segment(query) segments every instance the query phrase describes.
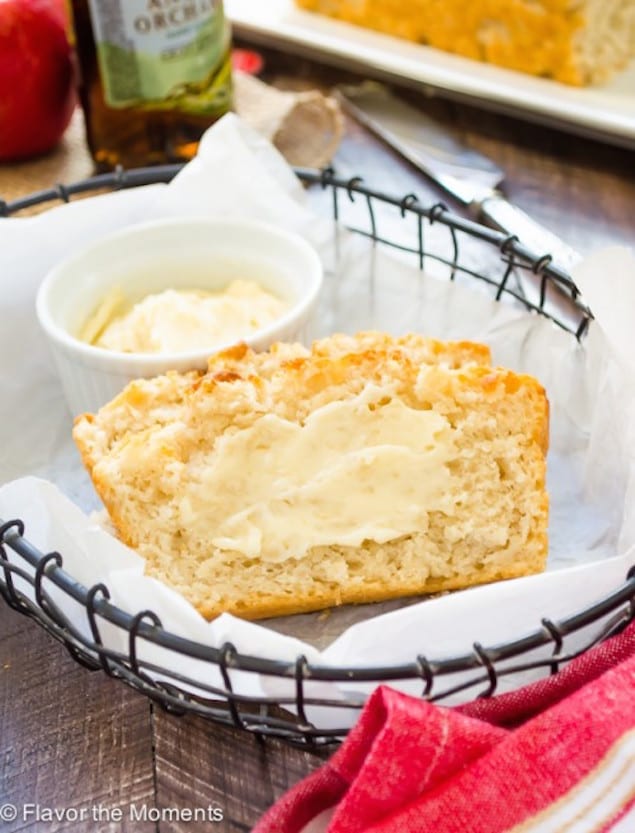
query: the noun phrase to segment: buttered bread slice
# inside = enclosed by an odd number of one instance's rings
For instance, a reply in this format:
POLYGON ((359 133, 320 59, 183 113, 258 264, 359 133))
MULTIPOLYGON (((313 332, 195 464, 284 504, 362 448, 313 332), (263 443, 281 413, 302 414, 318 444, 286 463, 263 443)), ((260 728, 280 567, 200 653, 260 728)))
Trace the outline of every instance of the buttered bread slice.
POLYGON ((227 610, 250 619, 306 611, 349 602, 367 602, 450 589, 538 572, 546 562, 548 499, 544 488, 549 409, 543 389, 533 378, 490 366, 488 348, 468 342, 440 342, 414 335, 396 339, 383 334, 365 333, 355 336, 335 336, 314 343, 312 350, 282 343, 259 355, 242 345, 211 358, 207 373, 173 374, 134 382, 96 414, 78 417, 73 434, 97 490, 122 540, 146 557, 147 572, 178 590, 209 619, 227 610))

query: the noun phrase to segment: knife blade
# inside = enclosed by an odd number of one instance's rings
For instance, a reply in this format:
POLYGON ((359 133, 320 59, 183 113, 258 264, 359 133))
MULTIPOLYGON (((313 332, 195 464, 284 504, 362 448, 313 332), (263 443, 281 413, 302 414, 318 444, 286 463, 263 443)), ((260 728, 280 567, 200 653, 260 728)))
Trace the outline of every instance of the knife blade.
POLYGON ((581 258, 579 253, 519 208, 508 201, 501 190, 505 177, 503 170, 486 156, 465 146, 436 121, 395 96, 383 85, 373 82, 366 82, 359 85, 342 85, 336 88, 336 95, 347 112, 379 137, 465 206, 477 220, 509 235, 516 235, 523 244, 538 256, 551 255, 553 265, 568 273, 581 258))

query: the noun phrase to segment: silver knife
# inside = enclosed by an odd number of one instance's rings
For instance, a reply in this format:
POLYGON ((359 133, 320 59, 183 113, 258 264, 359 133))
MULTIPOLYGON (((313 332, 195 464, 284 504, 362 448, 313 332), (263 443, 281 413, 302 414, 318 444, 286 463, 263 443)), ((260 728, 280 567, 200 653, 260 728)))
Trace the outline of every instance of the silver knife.
POLYGON ((504 180, 504 172, 489 158, 464 146, 435 121, 395 96, 383 85, 373 82, 368 82, 355 86, 338 86, 336 93, 343 106, 355 119, 368 128, 468 208, 477 219, 507 234, 517 236, 519 241, 538 256, 550 254, 552 258, 551 264, 568 273, 581 258, 580 254, 505 198, 499 189, 504 180))

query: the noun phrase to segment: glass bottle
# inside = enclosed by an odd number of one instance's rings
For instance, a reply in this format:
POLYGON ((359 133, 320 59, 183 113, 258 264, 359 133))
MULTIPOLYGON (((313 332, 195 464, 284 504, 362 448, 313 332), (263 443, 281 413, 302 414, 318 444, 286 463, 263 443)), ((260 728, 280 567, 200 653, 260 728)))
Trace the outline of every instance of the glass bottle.
POLYGON ((88 145, 99 170, 109 170, 120 164, 126 168, 188 160, 195 154, 202 132, 231 108, 231 43, 229 27, 224 16, 222 0, 71 0, 74 34, 80 77, 80 96, 85 116, 88 145))

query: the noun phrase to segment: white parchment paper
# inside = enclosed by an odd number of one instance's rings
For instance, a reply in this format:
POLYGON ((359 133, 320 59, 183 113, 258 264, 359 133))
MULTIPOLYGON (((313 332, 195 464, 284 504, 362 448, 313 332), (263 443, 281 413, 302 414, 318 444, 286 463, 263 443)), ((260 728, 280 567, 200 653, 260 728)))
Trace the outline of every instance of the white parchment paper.
MULTIPOLYGON (((242 653, 290 662, 303 653, 310 662, 351 666, 409 663, 419 654, 431 659, 468 653, 475 639, 488 646, 533 632, 544 616, 557 619, 581 609, 620 585, 634 560, 635 362, 630 346, 631 319, 635 304, 635 258, 619 247, 598 253, 582 263, 574 276, 597 318, 583 345, 547 320, 494 300, 476 289, 432 278, 354 235, 335 230, 331 218, 310 211, 302 188, 279 154, 231 115, 205 134, 198 156, 172 183, 107 194, 56 208, 34 218, 0 220, 0 484, 0 519, 23 518, 29 540, 43 550, 62 551, 65 569, 85 586, 104 581, 115 603, 131 613, 152 608, 168 630, 215 647, 229 641, 242 653), (373 606, 342 615, 331 632, 340 634, 326 646, 310 638, 323 618, 292 617, 269 625, 244 622, 227 614, 208 624, 176 593, 143 574, 143 561, 86 516, 98 503, 70 436, 72 422, 33 310, 36 291, 46 271, 79 246, 129 224, 175 215, 250 216, 294 229, 316 245, 328 272, 312 336, 377 327, 395 333, 413 330, 434 336, 482 340, 491 345, 495 362, 536 375, 546 387, 551 405, 551 448, 548 460, 548 484, 551 500, 549 567, 545 574, 464 591, 400 607, 378 616, 373 606)), ((196 660, 187 660, 143 643, 139 656, 212 687, 223 685, 219 673, 196 660)), ((293 684, 273 678, 233 672, 232 683, 242 694, 293 697, 293 684)), ((309 684, 307 693, 360 702, 374 686, 309 684)), ((352 721, 356 712, 313 710, 309 716, 324 727, 352 721)), ((113 627, 104 631, 109 646, 126 652, 127 635, 113 627)), ((77 605, 67 611, 75 627, 87 634, 86 614, 77 605)), ((393 681, 404 691, 419 692, 421 681, 393 681)), ((502 679, 510 687, 530 679, 526 674, 502 679)), ((576 636, 582 645, 589 633, 576 636)))

